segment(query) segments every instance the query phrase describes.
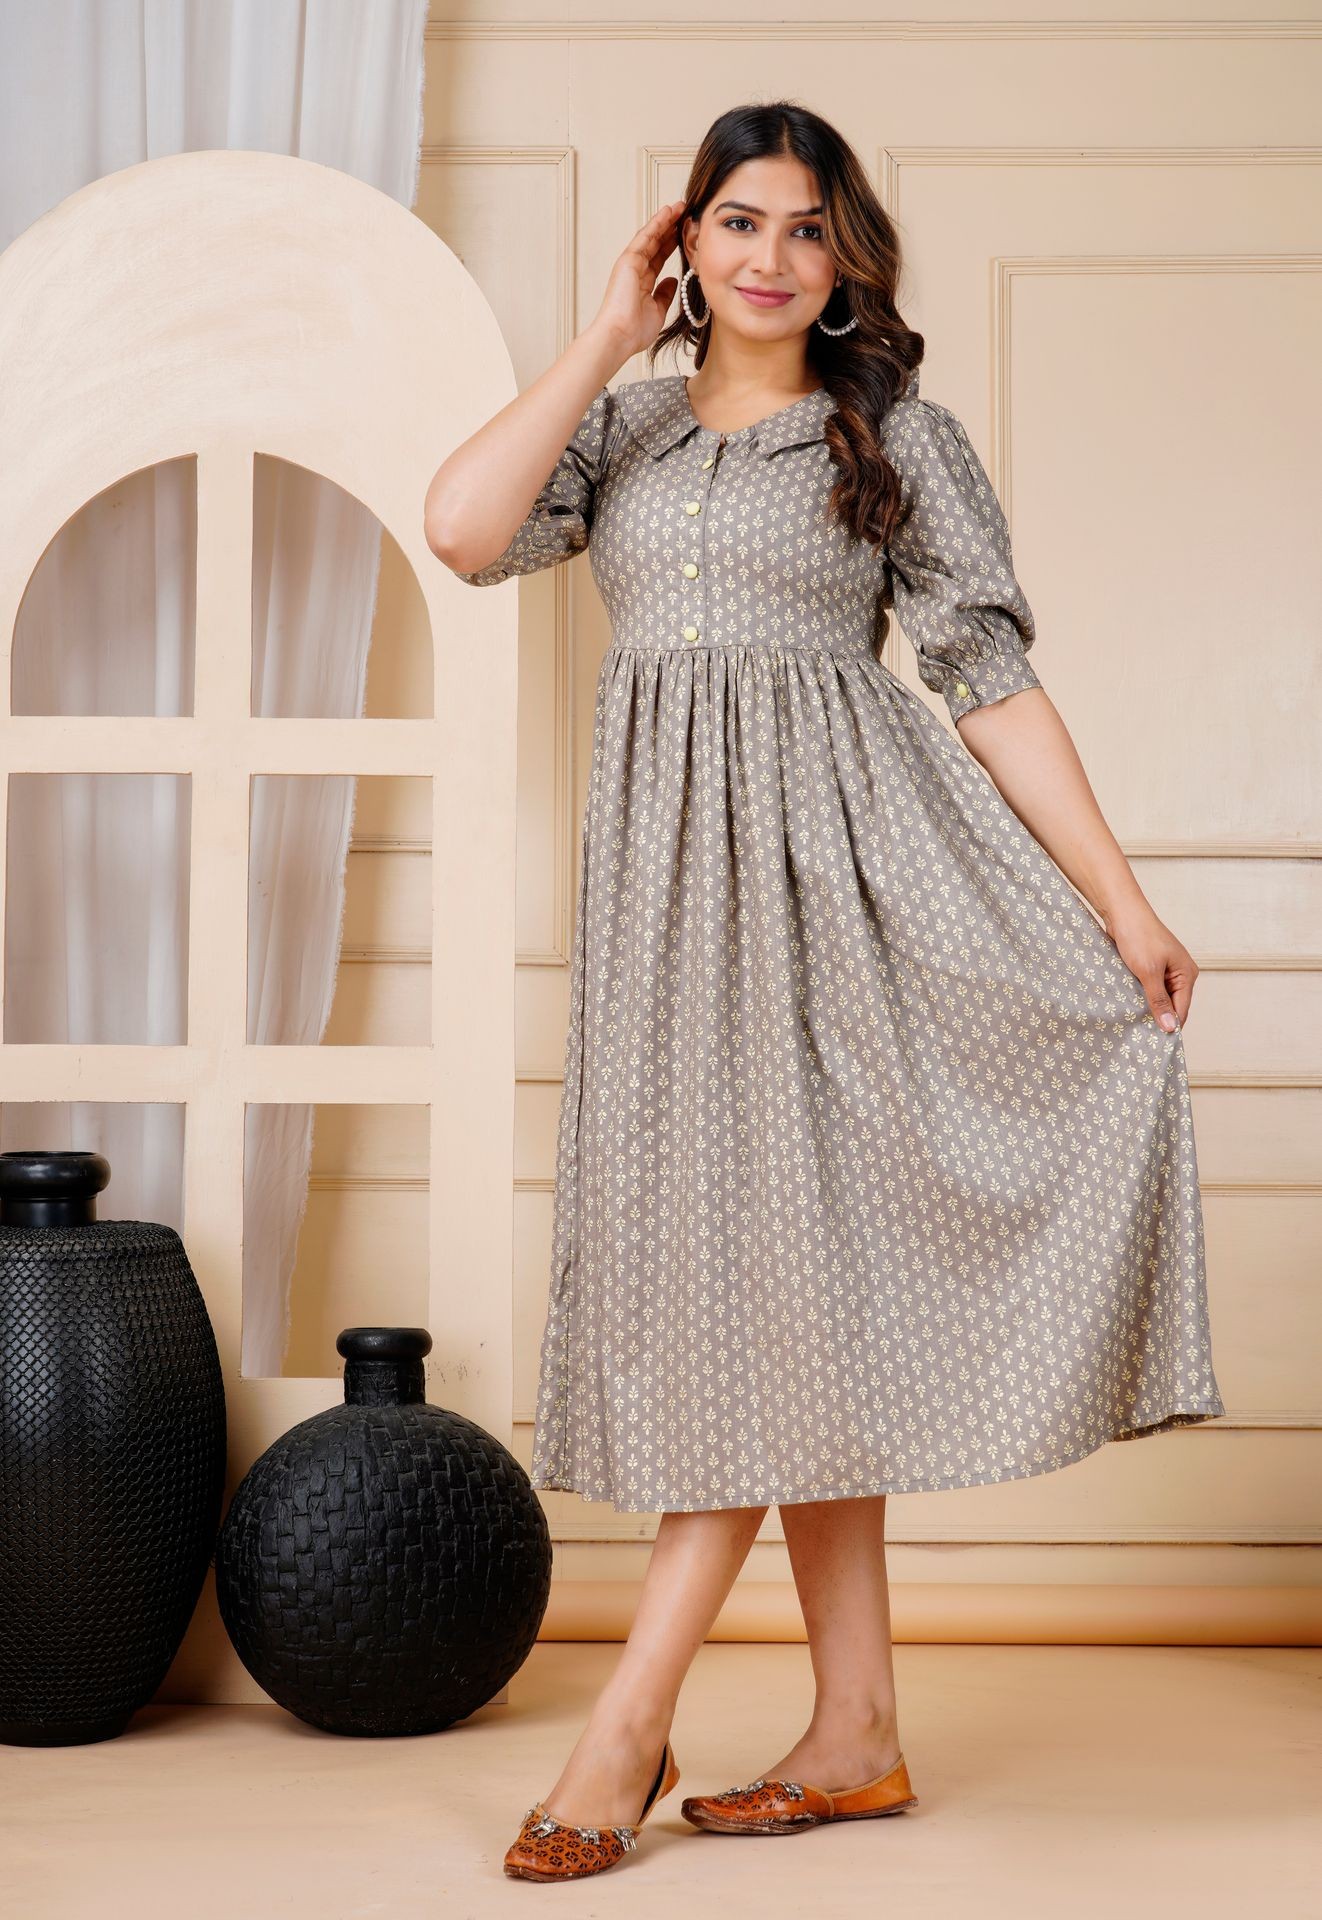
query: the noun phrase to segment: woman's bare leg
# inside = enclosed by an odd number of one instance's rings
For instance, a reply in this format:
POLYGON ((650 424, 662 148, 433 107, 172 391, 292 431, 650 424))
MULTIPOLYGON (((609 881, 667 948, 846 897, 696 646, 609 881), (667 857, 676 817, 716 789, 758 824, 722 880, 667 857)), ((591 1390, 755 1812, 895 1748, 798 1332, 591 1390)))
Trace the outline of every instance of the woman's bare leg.
POLYGON ((571 1824, 636 1824, 671 1725, 681 1684, 743 1564, 768 1508, 756 1507, 661 1515, 638 1606, 621 1656, 561 1774, 544 1803, 552 1815, 571 1824))
POLYGON ((780 1512, 806 1628, 817 1693, 808 1729, 783 1757, 761 1771, 766 1776, 805 1780, 830 1792, 861 1784, 888 1770, 899 1754, 885 1542, 885 1495, 781 1505, 780 1512))

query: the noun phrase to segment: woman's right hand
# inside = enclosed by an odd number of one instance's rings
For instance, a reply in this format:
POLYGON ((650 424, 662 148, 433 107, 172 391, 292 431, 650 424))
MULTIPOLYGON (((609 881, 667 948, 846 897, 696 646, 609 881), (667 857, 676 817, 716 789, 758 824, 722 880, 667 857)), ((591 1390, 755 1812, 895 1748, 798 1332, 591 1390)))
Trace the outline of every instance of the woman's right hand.
POLYGON ((686 202, 678 201, 662 207, 636 234, 614 265, 593 327, 608 333, 620 342, 626 358, 649 347, 660 333, 679 283, 676 275, 657 282, 657 273, 678 244, 678 228, 686 202))
POLYGON ((613 268, 601 309, 591 325, 576 335, 552 366, 449 454, 432 479, 424 503, 424 526, 430 550, 454 571, 478 572, 503 551, 526 517, 593 398, 632 355, 650 346, 659 334, 679 281, 672 276, 658 283, 657 274, 676 245, 683 201, 664 206, 634 237, 613 268))

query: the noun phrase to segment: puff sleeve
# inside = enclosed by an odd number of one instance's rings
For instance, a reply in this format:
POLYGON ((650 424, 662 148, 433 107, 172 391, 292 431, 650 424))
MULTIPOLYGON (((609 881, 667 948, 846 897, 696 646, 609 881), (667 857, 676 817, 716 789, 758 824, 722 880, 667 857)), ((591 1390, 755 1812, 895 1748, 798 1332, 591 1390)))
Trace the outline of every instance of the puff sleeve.
POLYGON ((617 416, 612 390, 604 386, 595 396, 528 513, 503 553, 483 568, 468 573, 454 569, 457 578, 473 586, 493 585, 511 576, 529 574, 567 560, 588 546, 596 492, 606 467, 617 416))
POLYGON ((1014 570, 1007 523, 988 476, 959 419, 938 404, 915 397, 897 401, 884 422, 881 444, 901 480, 901 510, 887 549, 891 596, 902 628, 917 652, 919 676, 926 687, 944 696, 953 721, 974 708, 1041 684, 1025 655, 1035 638, 1034 617, 1014 570))

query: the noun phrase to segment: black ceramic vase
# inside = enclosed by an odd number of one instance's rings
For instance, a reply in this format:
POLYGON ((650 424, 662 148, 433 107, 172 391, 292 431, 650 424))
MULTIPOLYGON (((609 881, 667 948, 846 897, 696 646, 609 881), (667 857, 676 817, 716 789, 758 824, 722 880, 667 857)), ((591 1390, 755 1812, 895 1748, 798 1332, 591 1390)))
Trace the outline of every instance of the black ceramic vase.
POLYGON ((81 1744, 116 1736, 156 1691, 179 1648, 208 1572, 223 1500, 227 1430, 221 1368, 211 1322, 179 1235, 161 1223, 95 1218, 95 1197, 110 1180, 108 1161, 92 1152, 0 1153, 0 1743, 41 1746, 81 1744))
POLYGON ((425 1401, 424 1360, 433 1342, 423 1328, 354 1328, 341 1331, 336 1348, 345 1357, 344 1402, 293 1427, 257 1460, 234 1494, 216 1549, 217 1596, 222 1618, 244 1666, 275 1701, 316 1728, 351 1735, 419 1735, 447 1727, 483 1706, 523 1664, 535 1641, 549 1599, 552 1553, 547 1521, 526 1472, 503 1444, 479 1424, 425 1401))

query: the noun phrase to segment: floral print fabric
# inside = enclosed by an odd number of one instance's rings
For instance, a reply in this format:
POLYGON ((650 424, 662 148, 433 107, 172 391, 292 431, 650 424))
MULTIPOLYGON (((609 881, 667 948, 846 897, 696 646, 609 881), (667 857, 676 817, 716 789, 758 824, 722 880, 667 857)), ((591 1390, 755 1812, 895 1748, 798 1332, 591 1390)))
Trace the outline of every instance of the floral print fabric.
POLYGON ((1197 1167, 1182 1036, 1157 1026, 1139 984, 1089 910, 951 731, 876 656, 890 606, 952 717, 1040 684, 1026 656, 1036 637, 997 497, 960 421, 919 394, 916 374, 882 423, 883 443, 902 480, 902 516, 887 550, 856 540, 825 514, 835 472, 824 438, 833 401, 823 388, 727 436, 699 424, 679 375, 601 389, 504 555, 461 579, 482 586, 560 562, 585 549, 613 629, 597 682, 557 1145, 552 1264, 534 1437, 532 1480, 633 1511, 712 1509, 985 1484, 1059 1469, 1102 1446, 1224 1413, 1212 1364, 1197 1167))

